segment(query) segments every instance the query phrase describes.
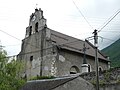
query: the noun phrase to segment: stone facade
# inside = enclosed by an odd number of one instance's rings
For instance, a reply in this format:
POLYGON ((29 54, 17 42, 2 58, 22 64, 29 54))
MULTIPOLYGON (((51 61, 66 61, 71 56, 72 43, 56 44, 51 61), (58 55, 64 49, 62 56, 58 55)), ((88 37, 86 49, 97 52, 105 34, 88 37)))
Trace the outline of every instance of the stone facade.
MULTIPOLYGON (((104 85, 103 84, 105 85, 105 84, 108 85, 106 84, 111 84, 120 83, 120 68, 118 67, 114 68, 108 70, 100 71, 99 74, 99 78, 100 84, 104 85)), ((96 76, 95 72, 91 72, 89 73, 84 73, 80 75, 82 78, 88 81, 93 83, 94 85, 96 80, 96 76)))
MULTIPOLYGON (((94 71, 95 69, 95 59, 94 61, 95 53, 94 46, 88 41, 83 41, 72 37, 55 31, 48 28, 46 24, 46 20, 43 15, 43 11, 40 9, 35 9, 35 12, 30 16, 29 25, 26 29, 26 33, 25 37, 22 41, 22 44, 21 51, 18 56, 20 59, 25 61, 25 69, 23 73, 25 73, 22 75, 26 75, 28 79, 29 78, 39 75, 42 76, 66 76, 72 74, 80 73, 82 72, 83 56, 84 54, 82 50, 84 48, 82 44, 86 44, 84 45, 89 48, 86 52, 86 58, 88 66, 88 71, 94 71)), ((108 69, 108 65, 109 61, 99 50, 98 53, 99 64, 102 69, 108 69)))

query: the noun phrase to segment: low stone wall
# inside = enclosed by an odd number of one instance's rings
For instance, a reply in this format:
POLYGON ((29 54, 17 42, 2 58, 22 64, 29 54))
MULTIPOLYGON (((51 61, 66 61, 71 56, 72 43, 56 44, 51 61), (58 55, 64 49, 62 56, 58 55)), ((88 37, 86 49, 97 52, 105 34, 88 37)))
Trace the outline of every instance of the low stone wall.
POLYGON ((100 87, 100 90, 120 90, 120 83, 115 83, 113 84, 107 84, 103 86, 100 87))
MULTIPOLYGON (((69 76, 58 78, 47 80, 36 80, 27 82, 26 85, 20 90, 96 90, 95 87, 94 83, 95 84, 96 84, 95 79, 96 81, 95 77, 96 79, 95 74, 95 72, 89 72, 91 73, 78 74, 71 76, 69 76)), ((115 69, 111 69, 107 71, 104 71, 100 72, 100 77, 99 75, 100 83, 100 90, 120 90, 120 68, 113 68, 115 69)))
POLYGON ((80 75, 74 75, 76 76, 71 76, 58 78, 45 80, 36 80, 27 82, 21 89, 22 90, 95 90, 93 85, 87 81, 83 79, 80 77, 78 76, 80 75))
MULTIPOLYGON (((120 90, 120 68, 118 67, 119 68, 115 68, 108 70, 106 70, 99 72, 99 78, 100 90, 120 90)), ((95 72, 91 72, 89 73, 84 73, 80 75, 81 77, 90 82, 94 85, 96 85, 96 76, 95 72)))
POLYGON ((74 79, 73 80, 63 84, 59 86, 52 90, 95 90, 95 89, 94 85, 93 85, 87 81, 80 77, 78 77, 74 79))
MULTIPOLYGON (((99 72, 99 80, 104 80, 107 84, 110 83, 114 83, 115 82, 116 83, 120 81, 120 68, 112 68, 114 69, 106 70, 99 72)), ((90 72, 88 73, 84 73, 80 75, 80 76, 86 80, 91 82, 92 81, 96 80, 96 76, 95 72, 90 72)))

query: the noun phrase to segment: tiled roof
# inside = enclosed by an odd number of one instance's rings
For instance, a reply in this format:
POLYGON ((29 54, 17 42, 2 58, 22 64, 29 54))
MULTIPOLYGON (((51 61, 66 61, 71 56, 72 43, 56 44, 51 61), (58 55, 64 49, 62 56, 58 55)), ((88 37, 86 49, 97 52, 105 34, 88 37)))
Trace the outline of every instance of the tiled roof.
MULTIPOLYGON (((83 54, 82 48, 83 49, 84 48, 83 44, 85 43, 86 48, 90 48, 86 50, 86 55, 88 55, 94 57, 95 55, 95 49, 94 45, 89 42, 90 41, 85 40, 85 41, 72 37, 61 33, 50 29, 51 35, 51 40, 55 42, 57 42, 55 43, 63 49, 65 49, 76 52, 83 54)), ((99 49, 98 51, 98 58, 106 61, 109 61, 106 56, 103 55, 100 51, 99 49)))

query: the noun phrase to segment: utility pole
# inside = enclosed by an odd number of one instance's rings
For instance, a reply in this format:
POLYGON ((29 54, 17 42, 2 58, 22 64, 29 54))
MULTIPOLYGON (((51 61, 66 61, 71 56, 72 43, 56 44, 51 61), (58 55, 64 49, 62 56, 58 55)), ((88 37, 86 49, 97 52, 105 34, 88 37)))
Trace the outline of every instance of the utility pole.
POLYGON ((99 65, 98 56, 97 52, 98 54, 98 36, 96 28, 93 33, 94 35, 94 40, 95 52, 95 57, 96 69, 96 90, 99 90, 99 74, 98 67, 99 65))

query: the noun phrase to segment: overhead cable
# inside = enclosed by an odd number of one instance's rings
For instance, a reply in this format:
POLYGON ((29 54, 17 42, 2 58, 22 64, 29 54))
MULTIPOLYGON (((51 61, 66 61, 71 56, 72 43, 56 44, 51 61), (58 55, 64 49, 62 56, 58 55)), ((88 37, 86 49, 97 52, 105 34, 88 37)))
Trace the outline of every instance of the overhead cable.
POLYGON ((99 32, 111 22, 120 12, 120 8, 119 10, 106 21, 100 29, 98 29, 99 31, 97 32, 99 32))
POLYGON ((78 7, 74 1, 75 0, 71 0, 73 1, 73 3, 79 12, 82 16, 89 26, 93 29, 93 28, 90 24, 86 18, 82 13, 80 9, 78 7))

